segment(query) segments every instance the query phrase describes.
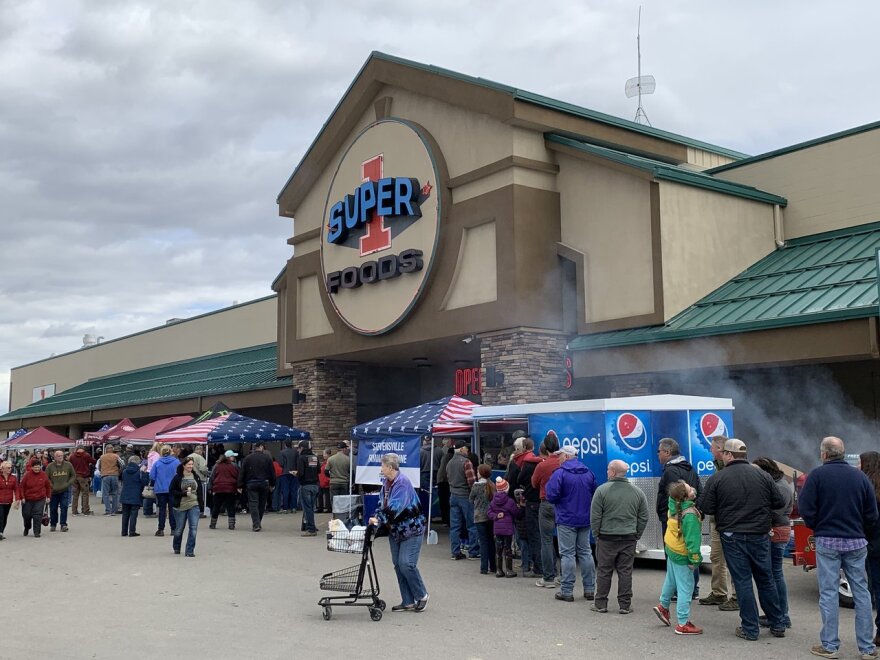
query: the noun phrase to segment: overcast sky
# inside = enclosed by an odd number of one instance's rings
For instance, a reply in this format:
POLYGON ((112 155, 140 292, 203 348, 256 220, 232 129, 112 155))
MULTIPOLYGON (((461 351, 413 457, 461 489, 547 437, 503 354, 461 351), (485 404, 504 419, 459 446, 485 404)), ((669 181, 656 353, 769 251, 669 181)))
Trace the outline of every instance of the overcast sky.
MULTIPOLYGON (((638 2, 295 2, 291 0, 128 2, 124 0, 0 0, 0 223, 4 256, 0 270, 0 413, 7 410, 10 367, 78 348, 85 333, 114 338, 184 317, 270 294, 270 284, 289 256, 290 222, 277 216, 276 195, 372 49, 501 82, 630 119, 637 105, 623 94, 625 79, 636 75, 636 29, 638 2)), ((657 78, 657 93, 644 101, 653 126, 752 154, 759 153, 880 119, 875 61, 879 3, 643 0, 642 71, 657 78)))

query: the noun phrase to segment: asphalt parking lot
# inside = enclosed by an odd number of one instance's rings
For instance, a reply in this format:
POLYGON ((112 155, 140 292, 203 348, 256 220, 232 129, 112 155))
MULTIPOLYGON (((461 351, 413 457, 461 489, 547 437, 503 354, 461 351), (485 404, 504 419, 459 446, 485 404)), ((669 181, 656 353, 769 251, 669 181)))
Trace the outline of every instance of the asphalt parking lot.
MULTIPOLYGON (((120 516, 71 517, 69 534, 45 532, 40 540, 21 536, 20 515, 13 510, 5 539, 0 545, 7 583, 0 657, 89 658, 205 658, 376 657, 484 658, 655 657, 706 658, 747 654, 759 658, 803 658, 817 641, 819 624, 815 575, 794 567, 787 568, 793 627, 782 640, 764 634, 758 642, 746 642, 733 635, 739 616, 694 603, 692 619, 706 631, 702 636, 680 637, 659 622, 652 612, 665 573, 659 564, 640 561, 634 576, 633 615, 595 614, 581 597, 573 603, 556 602, 553 590, 534 587, 534 579, 503 579, 480 575, 477 561, 450 561, 444 528, 440 528, 440 545, 424 545, 420 565, 431 599, 425 613, 390 613, 390 606, 400 601, 386 539, 376 540, 375 552, 382 594, 389 607, 381 621, 373 622, 366 608, 334 608, 332 620, 324 621, 317 600, 326 593, 317 588, 321 574, 357 563, 359 556, 327 552, 325 539, 299 537, 300 515, 267 514, 261 533, 251 533, 249 519, 241 515, 238 530, 228 531, 223 520, 214 531, 202 519, 194 560, 172 554, 170 537, 157 538, 155 518, 139 520, 140 538, 119 537, 120 516)), ((841 657, 856 657, 852 610, 841 611, 841 657)), ((702 584, 705 594, 710 579, 705 575, 702 584)), ((318 516, 325 530, 327 516, 318 516)))

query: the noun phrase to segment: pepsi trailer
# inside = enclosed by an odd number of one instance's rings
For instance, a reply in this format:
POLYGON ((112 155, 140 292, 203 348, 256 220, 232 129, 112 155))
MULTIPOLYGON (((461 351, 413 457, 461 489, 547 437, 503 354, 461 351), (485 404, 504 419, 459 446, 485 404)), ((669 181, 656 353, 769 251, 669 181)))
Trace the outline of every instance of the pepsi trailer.
MULTIPOLYGON (((655 507, 658 484, 663 468, 657 459, 657 445, 661 438, 670 437, 679 443, 682 455, 692 464, 703 482, 713 474, 715 468, 710 448, 710 437, 721 434, 731 437, 733 433, 733 405, 731 399, 666 394, 645 396, 478 407, 473 413, 475 439, 480 437, 479 424, 493 421, 525 421, 538 450, 539 441, 550 431, 555 432, 562 446, 571 445, 577 450, 580 460, 594 472, 600 483, 605 482, 607 463, 618 458, 629 465, 628 479, 645 493, 649 507, 649 523, 636 549, 640 557, 664 559, 664 547, 655 507)), ((703 524, 703 560, 708 562, 708 524, 703 524)))

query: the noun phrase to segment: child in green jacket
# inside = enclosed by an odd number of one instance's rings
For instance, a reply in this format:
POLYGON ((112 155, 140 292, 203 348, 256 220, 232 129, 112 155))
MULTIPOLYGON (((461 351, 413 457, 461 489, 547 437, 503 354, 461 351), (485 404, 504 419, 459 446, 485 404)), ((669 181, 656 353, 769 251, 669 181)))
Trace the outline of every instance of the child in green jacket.
POLYGON ((669 486, 668 523, 664 541, 667 558, 667 569, 666 578, 661 592, 660 603, 652 609, 660 620, 667 626, 671 626, 669 609, 673 593, 677 592, 677 604, 676 609, 678 624, 673 631, 677 634, 684 635, 702 634, 703 630, 690 622, 690 604, 694 586, 693 568, 702 562, 701 546, 701 517, 694 505, 696 493, 693 487, 680 479, 669 486))

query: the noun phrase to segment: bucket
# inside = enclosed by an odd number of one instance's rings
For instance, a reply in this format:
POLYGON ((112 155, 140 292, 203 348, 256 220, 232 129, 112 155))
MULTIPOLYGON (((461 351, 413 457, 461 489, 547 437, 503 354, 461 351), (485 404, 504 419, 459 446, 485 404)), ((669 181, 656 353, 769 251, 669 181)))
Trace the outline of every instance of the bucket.
POLYGON ((431 545, 435 545, 439 543, 438 535, 436 531, 432 529, 428 532, 427 539, 427 544, 431 545))

